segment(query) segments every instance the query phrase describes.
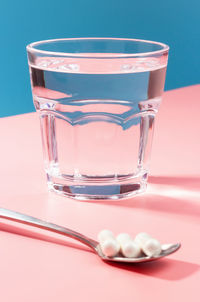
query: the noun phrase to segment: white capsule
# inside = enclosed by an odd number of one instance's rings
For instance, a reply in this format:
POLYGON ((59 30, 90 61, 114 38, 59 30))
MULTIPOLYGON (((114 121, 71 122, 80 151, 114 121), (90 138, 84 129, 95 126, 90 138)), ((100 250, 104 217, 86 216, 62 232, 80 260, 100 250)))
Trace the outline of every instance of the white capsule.
POLYGON ((116 239, 112 238, 109 238, 100 243, 101 249, 104 255, 108 257, 112 257, 116 256, 119 252, 120 248, 120 244, 118 243, 116 239))
POLYGON ((161 246, 160 242, 157 239, 151 238, 150 239, 146 241, 143 245, 142 249, 144 253, 148 256, 152 257, 153 256, 159 255, 161 251, 161 246))
POLYGON ((131 236, 127 233, 120 233, 116 238, 116 239, 119 243, 120 245, 124 243, 122 242, 125 242, 131 240, 131 236))
POLYGON ((128 258, 135 258, 140 256, 141 252, 141 250, 138 244, 132 240, 126 240, 128 241, 124 241, 121 245, 121 251, 124 256, 128 258))
POLYGON ((144 232, 140 232, 142 233, 137 234, 134 240, 140 247, 141 248, 142 248, 146 241, 150 239, 151 238, 152 238, 150 235, 144 232))
POLYGON ((103 229, 105 230, 100 231, 98 235, 98 240, 100 243, 106 240, 106 239, 113 238, 114 238, 114 237, 113 233, 109 230, 103 229))

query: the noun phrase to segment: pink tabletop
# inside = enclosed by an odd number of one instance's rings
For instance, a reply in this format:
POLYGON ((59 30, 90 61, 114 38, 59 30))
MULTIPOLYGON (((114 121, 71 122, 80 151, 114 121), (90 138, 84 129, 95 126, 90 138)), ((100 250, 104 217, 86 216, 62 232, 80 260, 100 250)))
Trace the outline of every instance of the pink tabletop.
POLYGON ((80 202, 56 195, 47 191, 45 175, 43 169, 43 163, 38 116, 34 113, 0 119, 0 139, 1 143, 0 154, 1 162, 0 185, 0 206, 32 215, 65 226, 72 228, 94 238, 101 229, 107 228, 116 232, 128 232, 133 235, 141 231, 148 231, 163 242, 182 242, 182 248, 176 253, 160 261, 138 265, 106 264, 87 248, 76 242, 58 235, 30 228, 1 219, 0 228, 0 301, 5 302, 19 301, 24 302, 46 301, 50 302, 83 301, 108 302, 129 301, 160 301, 164 302, 175 301, 199 301, 200 270, 200 243, 199 239, 200 229, 200 141, 199 137, 200 129, 199 115, 200 109, 200 85, 197 85, 166 92, 157 119, 152 153, 151 172, 148 189, 145 194, 127 200, 104 202, 80 202))

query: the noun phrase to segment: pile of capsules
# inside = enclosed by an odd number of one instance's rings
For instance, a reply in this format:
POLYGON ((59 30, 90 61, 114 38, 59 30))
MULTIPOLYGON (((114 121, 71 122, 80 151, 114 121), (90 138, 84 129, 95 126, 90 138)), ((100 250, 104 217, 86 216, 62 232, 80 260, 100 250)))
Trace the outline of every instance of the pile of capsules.
POLYGON ((143 232, 136 235, 136 236, 133 240, 128 233, 121 233, 115 237, 111 231, 107 230, 103 230, 98 234, 98 238, 102 252, 107 257, 114 257, 120 253, 125 257, 130 258, 136 258, 140 257, 145 256, 151 257, 159 255, 161 251, 161 245, 159 241, 148 234, 143 232))

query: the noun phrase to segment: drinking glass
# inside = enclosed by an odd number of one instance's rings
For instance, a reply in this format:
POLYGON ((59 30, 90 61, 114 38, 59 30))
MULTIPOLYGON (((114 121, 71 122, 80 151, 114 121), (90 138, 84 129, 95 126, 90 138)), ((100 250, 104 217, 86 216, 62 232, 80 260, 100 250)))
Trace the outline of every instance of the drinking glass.
POLYGON ((45 168, 49 190, 78 199, 118 199, 130 196, 145 191, 149 170, 149 160, 152 141, 154 121, 159 107, 164 86, 169 47, 163 43, 134 39, 106 38, 75 38, 71 39, 58 39, 35 42, 27 46, 33 101, 40 118, 45 168))

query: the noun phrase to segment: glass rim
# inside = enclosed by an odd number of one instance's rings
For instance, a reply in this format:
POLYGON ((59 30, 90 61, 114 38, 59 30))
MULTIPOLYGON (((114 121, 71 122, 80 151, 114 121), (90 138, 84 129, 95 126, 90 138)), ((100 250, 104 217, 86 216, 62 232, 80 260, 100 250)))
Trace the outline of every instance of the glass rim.
POLYGON ((99 37, 82 37, 78 38, 68 38, 52 39, 44 40, 33 42, 29 44, 26 46, 27 52, 38 53, 45 55, 63 56, 67 57, 86 58, 98 59, 113 58, 120 58, 137 57, 153 55, 157 55, 166 53, 169 49, 168 45, 161 42, 151 41, 152 40, 134 39, 129 38, 99 37), (127 53, 129 54, 122 53, 110 53, 106 53, 103 55, 104 53, 96 54, 93 56, 88 53, 74 53, 60 52, 41 50, 40 50, 34 47, 36 46, 45 43, 49 43, 63 41, 72 41, 75 40, 110 40, 125 41, 140 42, 158 45, 162 47, 162 49, 154 51, 135 53, 127 53))

